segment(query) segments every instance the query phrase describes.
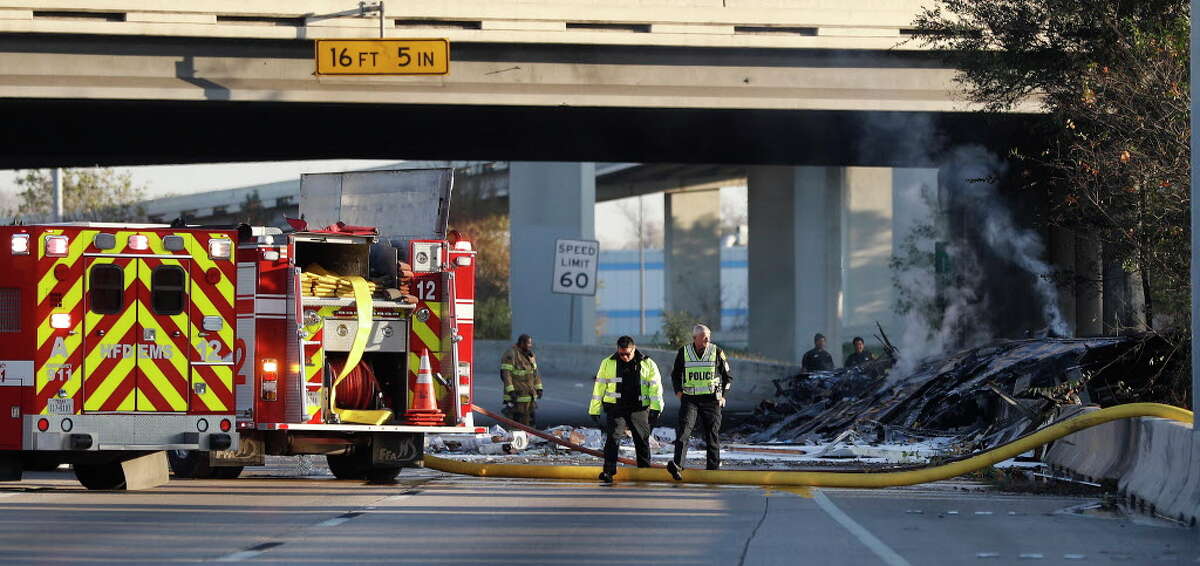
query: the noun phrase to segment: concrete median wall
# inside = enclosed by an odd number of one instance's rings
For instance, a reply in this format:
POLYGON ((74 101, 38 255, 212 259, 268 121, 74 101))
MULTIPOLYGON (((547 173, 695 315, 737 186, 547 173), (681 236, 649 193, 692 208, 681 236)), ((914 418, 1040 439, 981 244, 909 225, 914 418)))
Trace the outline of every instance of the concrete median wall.
MULTIPOLYGON (((577 383, 587 383, 589 388, 601 359, 614 353, 615 345, 584 345, 537 342, 535 336, 535 349, 543 379, 548 389, 554 384, 570 387, 577 383)), ((737 359, 730 359, 735 384, 728 397, 726 410, 733 412, 750 412, 763 400, 774 398, 775 390, 772 380, 794 375, 800 372, 800 365, 737 359)), ((507 341, 480 340, 476 342, 475 361, 477 380, 498 380, 499 357, 513 344, 507 341)), ((671 388, 669 375, 676 353, 672 351, 638 347, 658 364, 663 376, 665 394, 670 395, 671 388)))
MULTIPOLYGON (((1094 481, 1112 480, 1117 482, 1121 493, 1163 515, 1195 525, 1200 518, 1200 439, 1189 425, 1160 418, 1139 418, 1112 422, 1075 433, 1052 444, 1048 450, 1045 459, 1048 464, 1094 481)), ((1085 412, 1098 410, 1088 407, 1085 412)))

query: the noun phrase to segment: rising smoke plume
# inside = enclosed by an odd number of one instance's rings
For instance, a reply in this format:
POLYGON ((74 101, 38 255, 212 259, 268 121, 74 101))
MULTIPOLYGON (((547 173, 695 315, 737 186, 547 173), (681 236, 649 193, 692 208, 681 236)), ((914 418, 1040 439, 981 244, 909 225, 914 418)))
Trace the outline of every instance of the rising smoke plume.
MULTIPOLYGON (((909 375, 925 358, 981 344, 995 337, 987 322, 994 319, 986 292, 985 274, 978 254, 967 241, 952 240, 941 218, 937 186, 923 186, 897 192, 897 207, 907 207, 923 220, 908 234, 896 234, 902 243, 891 263, 904 330, 895 342, 902 357, 892 374, 899 377, 909 375), (934 258, 936 242, 943 242, 943 251, 953 269, 938 276, 934 258)), ((928 116, 908 116, 901 119, 889 118, 878 131, 911 141, 906 159, 912 162, 937 164, 942 190, 954 195, 955 205, 969 208, 972 225, 968 228, 979 235, 978 241, 994 256, 1033 276, 1033 289, 1011 291, 1030 294, 1040 304, 1045 325, 1056 335, 1067 336, 1071 332, 1059 309, 1050 266, 1042 259, 1046 249, 1038 233, 1018 225, 1013 213, 1000 196, 995 181, 1006 172, 1006 163, 980 146, 971 145, 942 150, 941 138, 928 116)))

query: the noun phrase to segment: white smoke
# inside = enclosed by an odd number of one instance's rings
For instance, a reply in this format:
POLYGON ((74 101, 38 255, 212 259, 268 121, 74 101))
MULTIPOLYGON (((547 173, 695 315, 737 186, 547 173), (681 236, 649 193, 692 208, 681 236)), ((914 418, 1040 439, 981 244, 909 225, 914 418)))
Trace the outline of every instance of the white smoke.
MULTIPOLYGON (((896 342, 901 358, 891 375, 899 377, 910 375, 924 359, 953 350, 975 346, 995 338, 987 322, 995 314, 989 311, 988 297, 982 294, 984 275, 976 252, 959 241, 946 246, 944 251, 953 267, 950 281, 939 281, 932 262, 901 262, 894 272, 896 286, 912 307, 903 316, 904 331, 896 342)), ((990 252, 1034 276, 1034 293, 1039 297, 1047 326, 1060 336, 1069 336, 1069 330, 1058 306, 1055 289, 1049 277, 1052 268, 1042 259, 1046 248, 1037 233, 1017 225, 1013 214, 997 193, 993 179, 1004 174, 1006 166, 1002 160, 978 146, 963 146, 950 151, 939 168, 943 173, 942 181, 960 204, 969 207, 979 225, 975 227, 990 252)), ((910 207, 918 217, 936 219, 940 216, 934 187, 923 187, 921 191, 902 193, 897 206, 910 207)), ((918 229, 911 236, 908 252, 933 257, 936 241, 948 241, 948 236, 935 223, 918 229)))
MULTIPOLYGON (((969 248, 957 245, 949 245, 943 250, 954 266, 954 280, 939 283, 934 263, 936 241, 945 239, 932 224, 918 226, 908 238, 909 253, 930 259, 930 261, 906 262, 894 268, 895 284, 911 306, 900 321, 903 331, 895 342, 901 356, 890 375, 898 377, 910 376, 925 359, 959 348, 985 343, 993 337, 988 322, 986 297, 981 294, 983 274, 975 253, 969 248)), ((922 186, 898 194, 898 206, 908 207, 916 217, 932 220, 940 216, 936 206, 936 187, 922 186)))
POLYGON ((1049 329, 1059 336, 1068 336, 1070 331, 1060 310, 1054 285, 1051 279, 1052 268, 1044 260, 1045 246, 1039 234, 1031 230, 1018 226, 1011 211, 997 195, 995 183, 986 180, 1002 175, 1008 167, 996 157, 979 146, 968 146, 955 149, 951 155, 951 161, 959 165, 960 179, 954 189, 959 190, 972 207, 976 208, 982 223, 979 231, 992 252, 1034 276, 1034 290, 1041 302, 1043 316, 1049 329))

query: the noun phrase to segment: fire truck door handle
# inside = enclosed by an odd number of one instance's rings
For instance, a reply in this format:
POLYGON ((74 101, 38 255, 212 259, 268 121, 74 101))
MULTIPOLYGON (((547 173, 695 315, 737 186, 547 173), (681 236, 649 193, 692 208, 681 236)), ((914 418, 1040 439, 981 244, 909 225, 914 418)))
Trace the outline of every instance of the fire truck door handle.
POLYGON ((177 337, 181 336, 181 332, 177 330, 177 331, 172 332, 172 335, 173 337, 177 337))
POLYGON ((102 329, 96 331, 98 336, 102 336, 105 335, 106 331, 102 329))

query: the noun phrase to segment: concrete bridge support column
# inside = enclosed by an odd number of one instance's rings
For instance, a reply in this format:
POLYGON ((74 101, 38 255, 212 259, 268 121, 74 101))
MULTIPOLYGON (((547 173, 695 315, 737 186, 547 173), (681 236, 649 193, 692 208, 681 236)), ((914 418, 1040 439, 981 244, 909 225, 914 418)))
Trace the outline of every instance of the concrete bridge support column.
POLYGON ((716 189, 668 193, 664 195, 665 232, 664 236, 665 282, 665 304, 668 311, 685 312, 714 330, 720 329, 721 317, 720 224, 720 191, 716 189))
POLYGON ((1059 276, 1058 283, 1058 304, 1072 336, 1076 335, 1077 326, 1076 321, 1077 307, 1074 281, 1076 268, 1076 236, 1073 231, 1063 228, 1052 228, 1050 235, 1050 249, 1051 261, 1056 272, 1059 276))
POLYGON ((840 358, 841 226, 846 169, 831 167, 752 167, 748 175, 748 206, 750 230, 749 257, 749 340, 751 349, 771 358, 786 361, 798 361, 811 345, 814 332, 825 333, 834 358, 840 358))
POLYGON ((1089 337, 1103 335, 1103 285, 1101 243, 1095 239, 1077 236, 1075 248, 1076 257, 1075 261, 1076 335, 1080 337, 1089 337))
POLYGON ((537 340, 588 344, 594 342, 595 297, 555 294, 551 292, 556 238, 595 239, 595 167, 593 163, 533 162, 514 162, 510 165, 509 194, 511 233, 510 285, 510 304, 512 312, 512 333, 514 337, 523 333, 532 335, 537 340))

